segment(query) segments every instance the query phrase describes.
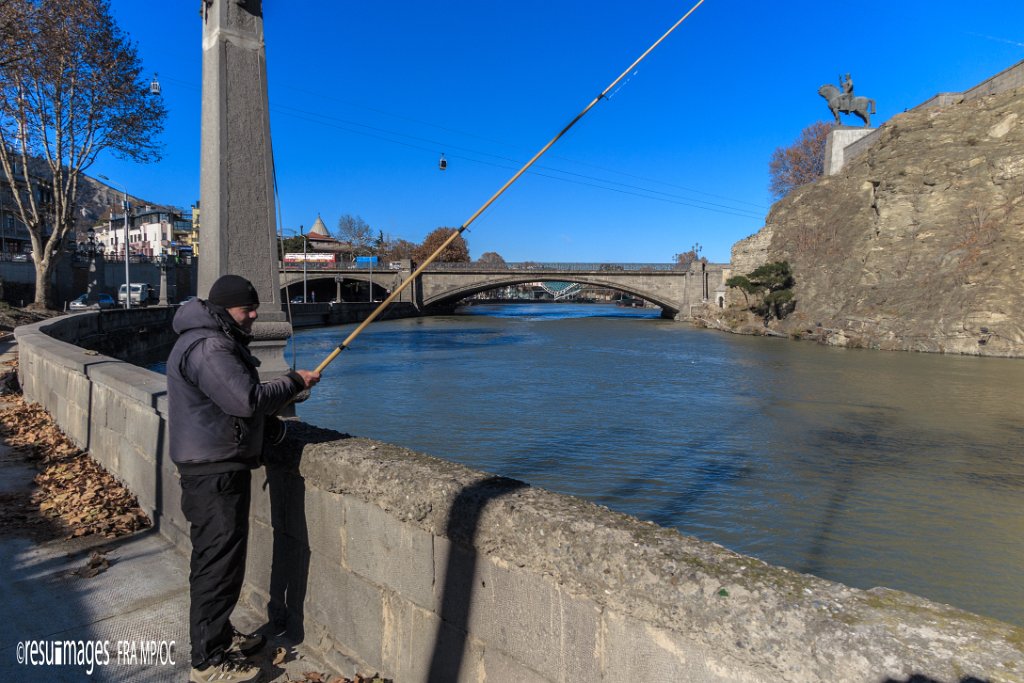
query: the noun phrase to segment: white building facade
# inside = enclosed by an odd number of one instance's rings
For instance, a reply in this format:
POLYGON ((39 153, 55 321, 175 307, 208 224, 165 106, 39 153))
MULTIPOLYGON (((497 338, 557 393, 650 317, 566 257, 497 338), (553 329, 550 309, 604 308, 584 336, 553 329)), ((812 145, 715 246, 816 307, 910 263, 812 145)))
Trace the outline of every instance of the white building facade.
MULTIPOLYGON (((147 207, 140 207, 128 215, 127 243, 129 253, 133 256, 151 258, 164 254, 170 256, 191 256, 192 249, 184 243, 191 230, 191 221, 183 217, 181 212, 161 207, 147 207)), ((95 228, 96 239, 104 245, 105 253, 109 256, 123 258, 125 251, 125 218, 123 214, 117 215, 111 214, 104 223, 95 228)))

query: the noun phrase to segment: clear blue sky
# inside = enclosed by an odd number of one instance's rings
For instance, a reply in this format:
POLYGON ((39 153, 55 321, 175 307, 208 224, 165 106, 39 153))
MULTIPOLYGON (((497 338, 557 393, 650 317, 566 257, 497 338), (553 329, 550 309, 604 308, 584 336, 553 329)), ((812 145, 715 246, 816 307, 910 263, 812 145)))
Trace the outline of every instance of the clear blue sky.
MULTIPOLYGON (((1024 59, 1024 2, 1003 0, 962 3, 943 0, 895 0, 883 3, 766 2, 707 0, 608 101, 601 103, 475 223, 467 235, 472 257, 494 250, 507 260, 664 262, 698 242, 710 261, 728 262, 731 244, 759 230, 769 207, 767 163, 774 148, 791 143, 808 124, 831 117, 816 88, 850 71, 858 93, 877 99, 876 125, 939 92, 961 90, 1024 59)), ((360 215, 375 229, 416 242, 437 226, 459 226, 524 163, 693 4, 648 0, 636 3, 553 0, 353 3, 330 0, 264 0, 272 132, 283 226, 287 233, 312 224, 318 213, 332 230, 342 214, 360 215), (448 171, 436 170, 441 152, 448 158, 448 171)), ((141 166, 104 157, 91 168, 127 185, 129 193, 157 202, 187 207, 198 198, 202 31, 197 2, 111 1, 116 20, 137 41, 146 69, 158 73, 169 114, 161 163, 141 166)))

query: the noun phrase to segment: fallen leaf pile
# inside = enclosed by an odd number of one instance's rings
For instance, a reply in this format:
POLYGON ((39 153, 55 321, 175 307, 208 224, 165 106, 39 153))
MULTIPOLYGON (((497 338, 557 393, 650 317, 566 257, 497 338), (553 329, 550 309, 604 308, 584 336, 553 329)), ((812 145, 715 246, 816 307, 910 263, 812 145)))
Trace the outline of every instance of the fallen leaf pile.
POLYGON ((357 674, 351 679, 335 674, 330 675, 317 672, 304 672, 304 679, 297 679, 289 680, 288 683, 393 683, 392 679, 387 679, 383 678, 377 674, 367 677, 357 674))
POLYGON ((45 462, 64 459, 82 452, 63 435, 43 408, 37 404, 26 403, 21 396, 14 396, 7 400, 13 406, 0 410, 0 431, 8 445, 18 448, 31 459, 45 462))
POLYGON ((28 459, 36 462, 42 471, 34 478, 39 488, 30 499, 45 516, 61 520, 71 537, 99 534, 108 537, 122 536, 150 526, 151 522, 139 507, 135 496, 86 454, 81 451, 59 430, 50 417, 39 405, 26 403, 19 395, 6 400, 13 406, 0 410, 0 432, 7 444, 17 449, 28 459))
MULTIPOLYGON (((303 672, 303 679, 288 679, 286 683, 393 683, 393 679, 387 679, 376 673, 369 676, 364 676, 360 674, 355 674, 354 678, 348 678, 338 674, 332 674, 314 671, 303 672)), ((273 653, 272 662, 273 666, 282 666, 289 658, 289 652, 283 647, 277 647, 273 653)))

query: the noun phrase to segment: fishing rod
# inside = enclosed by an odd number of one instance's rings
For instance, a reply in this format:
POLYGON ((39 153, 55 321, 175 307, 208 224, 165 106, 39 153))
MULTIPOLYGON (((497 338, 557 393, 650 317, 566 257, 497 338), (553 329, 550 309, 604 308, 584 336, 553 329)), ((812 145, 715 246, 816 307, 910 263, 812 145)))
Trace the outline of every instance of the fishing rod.
MULTIPOLYGON (((652 51, 684 22, 705 0, 698 0, 698 2, 642 54, 525 164, 466 221, 456 230, 425 260, 358 326, 314 369, 320 373, 372 322, 457 238, 544 154, 598 103, 647 57, 652 51)), ((373 285, 372 280, 370 284, 371 290, 373 285)))

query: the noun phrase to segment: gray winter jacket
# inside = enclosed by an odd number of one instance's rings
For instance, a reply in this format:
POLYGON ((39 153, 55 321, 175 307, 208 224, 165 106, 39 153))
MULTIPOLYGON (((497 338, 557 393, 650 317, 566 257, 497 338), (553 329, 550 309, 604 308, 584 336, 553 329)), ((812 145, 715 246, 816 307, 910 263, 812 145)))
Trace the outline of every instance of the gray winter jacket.
POLYGON ((200 300, 193 300, 181 306, 173 321, 173 329, 180 335, 167 360, 168 416, 170 456, 182 474, 216 473, 258 467, 262 449, 265 416, 275 414, 305 387, 302 378, 294 371, 266 383, 260 383, 257 369, 259 362, 247 348, 249 337, 231 319, 227 313, 200 300))

